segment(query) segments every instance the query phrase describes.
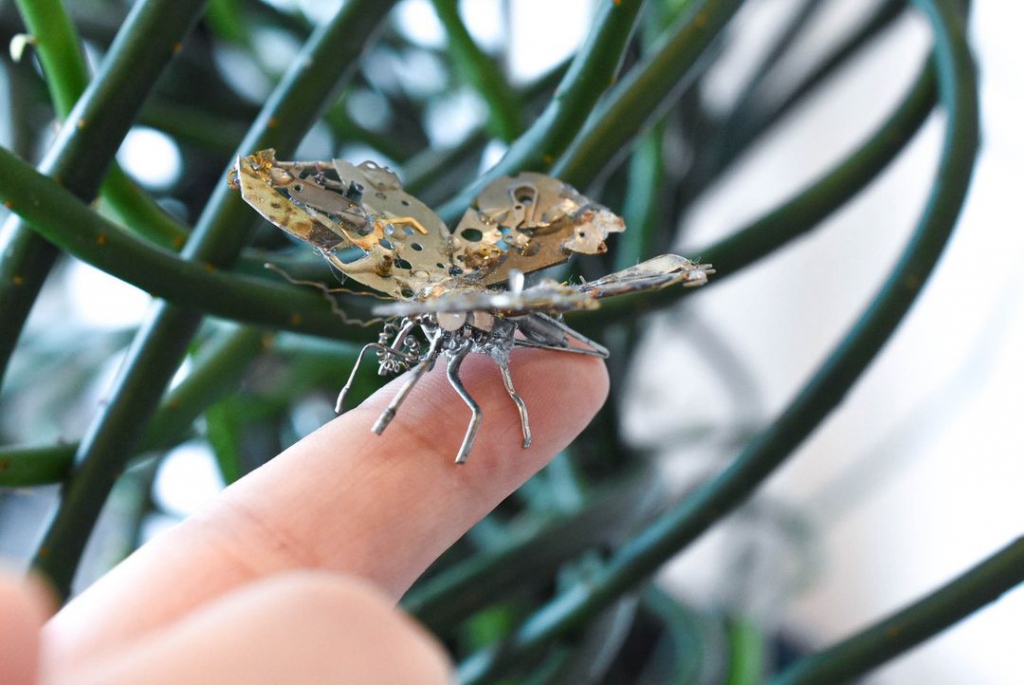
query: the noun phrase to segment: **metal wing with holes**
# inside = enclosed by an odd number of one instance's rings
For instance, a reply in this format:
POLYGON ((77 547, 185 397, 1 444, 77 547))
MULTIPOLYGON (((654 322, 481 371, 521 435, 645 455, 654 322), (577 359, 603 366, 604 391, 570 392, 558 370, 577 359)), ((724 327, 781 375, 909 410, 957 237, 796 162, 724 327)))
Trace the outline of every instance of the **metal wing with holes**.
POLYGON ((453 256, 457 266, 465 267, 473 282, 486 286, 505 282, 513 270, 527 273, 565 262, 572 253, 587 254, 604 253, 607 249, 604 242, 610 234, 626 230, 623 220, 606 208, 591 201, 567 184, 555 178, 537 173, 525 172, 513 177, 499 177, 485 187, 462 217, 453 234, 453 256))
POLYGON ((395 174, 368 161, 356 166, 344 161, 303 163, 277 162, 271 149, 237 160, 232 182, 240 188, 243 199, 267 219, 291 235, 315 246, 336 269, 364 285, 396 298, 407 298, 430 285, 450 278, 451 250, 449 231, 442 221, 424 204, 404 191, 395 174))
POLYGON ((489 286, 506 282, 513 271, 528 273, 566 261, 574 253, 592 254, 604 252, 607 235, 624 230, 622 219, 557 179, 534 172, 496 179, 480 193, 452 233, 426 205, 404 191, 396 175, 368 161, 356 166, 342 160, 306 163, 277 161, 272 149, 237 159, 231 182, 260 214, 293 236, 314 245, 335 268, 360 283, 400 300, 425 299, 475 286, 489 286))

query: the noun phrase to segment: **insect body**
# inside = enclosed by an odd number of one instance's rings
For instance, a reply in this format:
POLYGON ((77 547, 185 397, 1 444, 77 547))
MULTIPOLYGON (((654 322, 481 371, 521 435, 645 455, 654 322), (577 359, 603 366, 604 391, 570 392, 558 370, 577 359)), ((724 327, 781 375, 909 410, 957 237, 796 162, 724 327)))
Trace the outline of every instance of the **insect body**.
POLYGON ((273 149, 238 158, 231 181, 250 205, 284 231, 314 246, 340 273, 394 299, 373 309, 375 313, 391 318, 377 342, 365 346, 337 402, 338 413, 365 354, 376 350, 381 375, 412 369, 408 379, 373 426, 374 433, 382 433, 419 379, 445 356, 448 380, 473 413, 455 462, 464 462, 472 448, 481 419, 481 409, 462 384, 459 373, 462 362, 471 353, 486 354, 498 364, 506 390, 520 413, 524 448, 532 442, 527 407, 514 388, 508 362, 512 349, 529 347, 602 357, 609 351, 566 326, 559 318, 562 312, 597 308, 599 298, 682 283, 690 287, 704 284, 713 268, 675 255, 663 255, 589 283, 567 285, 548 279, 526 288, 524 275, 566 261, 573 253, 592 254, 606 252, 605 238, 626 228, 621 218, 557 179, 534 172, 499 178, 484 188, 452 232, 426 205, 404 191, 395 174, 368 161, 356 166, 342 160, 306 163, 276 161, 273 149))

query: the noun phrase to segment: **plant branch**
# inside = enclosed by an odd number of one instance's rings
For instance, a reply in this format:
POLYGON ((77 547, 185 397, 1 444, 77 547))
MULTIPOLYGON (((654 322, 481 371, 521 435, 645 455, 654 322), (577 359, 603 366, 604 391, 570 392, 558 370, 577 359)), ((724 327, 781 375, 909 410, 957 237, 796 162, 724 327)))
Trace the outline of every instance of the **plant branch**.
POLYGON ((651 49, 651 57, 628 72, 598 107, 580 134, 552 168, 553 174, 579 188, 586 188, 648 124, 658 119, 702 71, 701 58, 742 4, 744 0, 703 0, 689 8, 651 49))
POLYGON ((550 103, 533 124, 514 142, 501 160, 485 174, 469 185, 459 194, 440 208, 437 212, 446 223, 454 225, 482 188, 499 176, 514 174, 526 169, 541 170, 548 169, 570 144, 581 128, 603 92, 614 82, 626 46, 633 31, 643 0, 623 0, 619 2, 605 2, 598 6, 594 26, 557 89, 550 103))
MULTIPOLYGON (((767 255, 816 228, 822 221, 854 197, 877 177, 911 140, 935 105, 935 70, 929 62, 919 75, 907 96, 891 115, 861 146, 805 190, 775 209, 723 239, 709 246, 693 250, 693 254, 716 265, 716 274, 709 285, 713 286, 767 255)), ((645 297, 625 296, 606 301, 599 310, 573 316, 573 324, 585 333, 624 318, 630 318, 668 306, 697 291, 675 288, 658 291, 645 297)))
POLYGON ((859 677, 913 648, 999 598, 1024 581, 1024 537, 1021 537, 929 595, 820 653, 803 658, 771 680, 768 685, 813 685, 818 683, 843 684, 859 677))
MULTIPOLYGON (((53 177, 81 199, 90 200, 95 196, 101 181, 133 119, 156 80, 199 15, 204 0, 146 0, 135 5, 117 36, 96 77, 77 101, 40 166, 40 171, 53 177)), ((17 217, 11 217, 0 230, 0 376, 5 370, 29 311, 57 256, 57 250, 37 236, 17 217)), ((67 70, 67 75, 46 74, 56 82, 73 85, 81 82, 80 63, 53 58, 53 68, 67 70)), ((57 22, 64 9, 59 2, 47 9, 48 21, 57 22)), ((73 45, 60 48, 66 60, 79 49, 76 40, 73 45)), ((55 38, 71 40, 65 31, 46 41, 48 48, 56 49, 55 38)), ((1 177, 0 189, 14 181, 8 177, 1 177)), ((39 11, 42 3, 26 3, 39 11)), ((70 98, 71 92, 61 94, 63 100, 70 98)))
POLYGON ((75 27, 60 0, 16 0, 16 4, 27 29, 32 36, 34 48, 38 56, 58 118, 62 120, 66 118, 89 83, 88 69, 75 27))
POLYGON ((512 590, 521 591, 526 587, 550 582, 558 567, 587 550, 604 545, 624 535, 663 506, 664 494, 657 488, 652 470, 647 465, 623 483, 590 496, 586 504, 577 511, 545 523, 543 527, 520 540, 471 558, 414 587, 402 601, 404 607, 432 630, 442 634, 451 629, 460 621, 489 605, 499 602, 512 590))
POLYGON ((521 131, 522 125, 521 105, 516 93, 502 74, 497 62, 481 50, 472 37, 459 15, 457 0, 432 0, 433 6, 447 33, 450 60, 455 69, 468 84, 472 86, 489 106, 489 127, 496 136, 505 141, 513 140, 521 131))

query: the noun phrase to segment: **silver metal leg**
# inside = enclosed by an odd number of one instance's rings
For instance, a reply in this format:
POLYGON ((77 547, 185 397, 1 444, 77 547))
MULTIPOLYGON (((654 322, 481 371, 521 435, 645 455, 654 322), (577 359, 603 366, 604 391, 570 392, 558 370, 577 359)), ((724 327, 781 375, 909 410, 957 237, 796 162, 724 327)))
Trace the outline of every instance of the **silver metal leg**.
POLYGON ((517 393, 514 388, 510 371, 507 365, 499 365, 502 377, 506 390, 513 401, 516 405, 520 415, 523 438, 522 448, 528 448, 532 441, 532 437, 529 422, 528 414, 525 402, 517 393))
POLYGON ((336 402, 335 411, 338 415, 343 412, 343 405, 345 397, 352 387, 355 377, 366 353, 371 350, 381 351, 390 353, 394 353, 395 351, 379 343, 369 343, 362 348, 358 356, 355 364, 346 383, 340 392, 336 402))
POLYGON ((473 446, 480 423, 481 417, 481 410, 478 404, 469 394, 463 385, 459 376, 459 371, 462 362, 470 351, 470 347, 467 345, 458 351, 449 361, 447 369, 447 374, 449 381, 452 386, 469 407, 471 411, 471 419, 461 447, 454 462, 458 464, 464 463, 473 446))
POLYGON ((419 380, 433 365, 437 355, 437 350, 442 336, 438 336, 432 343, 427 355, 412 369, 408 379, 396 394, 372 427, 374 433, 380 435, 395 417, 397 410, 419 380))

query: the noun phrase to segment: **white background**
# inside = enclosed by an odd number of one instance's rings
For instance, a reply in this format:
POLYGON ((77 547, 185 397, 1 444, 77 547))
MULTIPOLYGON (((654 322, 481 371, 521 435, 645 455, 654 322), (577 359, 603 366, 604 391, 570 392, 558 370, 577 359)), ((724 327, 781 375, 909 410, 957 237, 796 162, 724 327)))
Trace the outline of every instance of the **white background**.
MULTIPOLYGON (((1024 248, 1020 203, 1024 187, 1024 59, 1019 34, 1024 18, 1020 2, 977 1, 970 31, 981 75, 983 143, 967 207, 938 271, 896 336, 835 414, 770 482, 761 506, 800 520, 809 530, 813 577, 778 619, 814 644, 825 646, 934 589, 1024 532, 1024 475, 1022 411, 1024 405, 1024 280, 1020 266, 1024 248)), ((937 115, 885 177, 809 238, 697 297, 694 309, 657 328, 635 386, 639 406, 630 416, 633 433, 665 430, 681 408, 660 406, 682 386, 665 380, 672 373, 690 389, 682 412, 695 422, 720 416, 726 401, 698 357, 669 346, 700 334, 686 328, 689 315, 735 346, 756 380, 764 416, 775 416, 859 314, 904 245, 933 179, 943 121, 937 115)), ((701 207, 688 226, 693 245, 702 245, 759 215, 812 180, 878 124, 914 77, 930 39, 926 24, 916 16, 872 50, 871 57, 822 94, 701 207)), ((877 673, 871 682, 939 685, 1024 683, 1019 651, 1024 635, 1024 592, 1018 591, 877 673)), ((719 533, 674 564, 668 575, 683 594, 732 605, 742 590, 720 564, 736 547, 719 533)), ((764 2, 743 16, 729 66, 718 85, 724 97, 756 55, 761 31, 794 3, 764 2)), ((841 2, 809 42, 821 45, 861 13, 862 2, 841 2)), ((668 464, 684 479, 701 468, 692 452, 681 448, 668 464)), ((747 599, 751 613, 777 609, 784 596, 747 599)), ((792 571, 784 560, 768 559, 757 570, 784 576, 792 571)), ((732 534, 742 537, 742 526, 732 523, 732 534)))

